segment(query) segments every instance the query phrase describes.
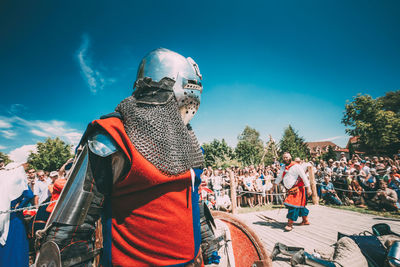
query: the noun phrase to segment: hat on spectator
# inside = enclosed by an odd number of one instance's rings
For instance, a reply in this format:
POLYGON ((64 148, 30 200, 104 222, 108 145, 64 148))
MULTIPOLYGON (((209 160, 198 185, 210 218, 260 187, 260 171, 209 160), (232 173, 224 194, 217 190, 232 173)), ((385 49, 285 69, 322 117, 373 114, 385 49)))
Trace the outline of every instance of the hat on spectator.
POLYGON ((333 159, 330 159, 327 161, 332 162, 333 162, 333 159))
POLYGON ((358 162, 354 163, 354 166, 360 166, 360 164, 361 163, 358 162))
POLYGON ((375 168, 371 168, 370 171, 371 174, 376 174, 377 173, 375 168))
POLYGON ((345 153, 343 152, 341 152, 341 155, 345 155, 345 153))
MULTIPOLYGON (((64 186, 67 181, 66 179, 60 178, 54 182, 53 191, 50 202, 57 200, 58 200, 59 197, 64 186)), ((56 202, 52 202, 54 203, 50 203, 46 209, 47 212, 52 212, 56 204, 56 202)))
POLYGON ((52 177, 58 176, 59 175, 57 171, 53 171, 51 172, 50 172, 49 176, 52 177))
POLYGON ((380 174, 386 173, 386 169, 384 167, 380 166, 379 165, 376 169, 377 173, 380 174))

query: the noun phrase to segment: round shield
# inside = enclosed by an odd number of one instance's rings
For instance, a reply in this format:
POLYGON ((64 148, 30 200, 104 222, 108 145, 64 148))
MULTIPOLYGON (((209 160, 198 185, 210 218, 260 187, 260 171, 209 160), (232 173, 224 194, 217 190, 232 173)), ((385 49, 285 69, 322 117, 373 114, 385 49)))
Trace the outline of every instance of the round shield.
POLYGON ((43 244, 36 259, 35 267, 61 267, 61 259, 60 252, 59 248, 56 243, 50 241, 43 244))
POLYGON ((217 226, 217 232, 219 227, 220 229, 225 228, 229 229, 229 238, 224 242, 228 242, 228 247, 232 247, 233 253, 229 253, 229 249, 224 253, 218 254, 223 257, 227 257, 226 264, 222 264, 228 266, 272 266, 272 262, 261 240, 257 236, 253 230, 248 227, 248 226, 233 215, 229 213, 217 211, 213 211, 212 214, 215 219, 224 223, 224 226, 217 226), (228 259, 233 257, 233 261, 228 259))

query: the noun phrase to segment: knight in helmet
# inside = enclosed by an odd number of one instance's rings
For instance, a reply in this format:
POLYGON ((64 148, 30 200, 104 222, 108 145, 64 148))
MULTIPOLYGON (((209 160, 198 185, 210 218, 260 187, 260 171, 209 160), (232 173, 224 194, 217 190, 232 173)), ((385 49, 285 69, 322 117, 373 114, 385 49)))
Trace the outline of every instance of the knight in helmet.
POLYGON ((167 49, 159 48, 146 55, 140 63, 133 94, 122 101, 116 108, 114 112, 90 123, 79 145, 79 151, 70 172, 68 181, 41 235, 41 247, 37 260, 37 264, 61 261, 64 266, 89 266, 96 255, 101 254, 102 266, 157 266, 197 264, 201 262, 200 243, 200 226, 198 196, 198 187, 203 165, 203 155, 197 140, 189 124, 199 107, 202 90, 202 77, 195 61, 167 49), (94 232, 100 217, 103 228, 103 249, 94 249, 94 232))

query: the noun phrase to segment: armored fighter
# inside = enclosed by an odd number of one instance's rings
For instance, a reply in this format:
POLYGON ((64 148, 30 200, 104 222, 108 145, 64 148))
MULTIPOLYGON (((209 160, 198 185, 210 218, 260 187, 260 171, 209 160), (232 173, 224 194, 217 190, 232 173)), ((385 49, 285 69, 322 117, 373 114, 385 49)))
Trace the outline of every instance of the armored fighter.
POLYGON ((181 266, 201 264, 198 189, 203 162, 203 156, 197 140, 189 124, 199 107, 202 90, 201 75, 197 64, 191 59, 166 49, 160 48, 149 53, 140 63, 133 94, 122 101, 116 108, 114 112, 90 123, 80 143, 79 151, 62 194, 42 234, 41 249, 37 258, 37 265, 55 263, 60 260, 63 266, 90 266, 94 257, 101 253, 101 266, 156 266, 177 265, 181 266), (94 248, 94 235, 96 223, 101 216, 104 242, 101 251, 94 248))

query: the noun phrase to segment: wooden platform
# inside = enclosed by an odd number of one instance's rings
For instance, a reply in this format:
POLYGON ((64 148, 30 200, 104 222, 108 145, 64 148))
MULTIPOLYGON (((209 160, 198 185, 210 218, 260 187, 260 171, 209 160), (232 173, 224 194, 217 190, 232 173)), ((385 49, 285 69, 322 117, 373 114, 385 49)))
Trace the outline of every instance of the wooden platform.
MULTIPOLYGON (((299 226, 301 218, 294 225, 294 229, 290 232, 284 232, 283 229, 287 221, 286 217, 287 211, 285 208, 273 210, 253 213, 239 214, 237 216, 254 230, 265 245, 270 254, 276 242, 280 242, 286 245, 293 246, 304 247, 307 252, 313 252, 313 248, 323 249, 336 242, 338 232, 349 234, 357 234, 365 230, 371 231, 371 226, 377 223, 388 223, 394 232, 400 233, 400 220, 365 214, 322 206, 312 206, 307 206, 310 211, 309 218, 311 225, 307 226, 299 226)), ((273 262, 273 266, 289 266, 288 257, 280 256, 273 262)))

